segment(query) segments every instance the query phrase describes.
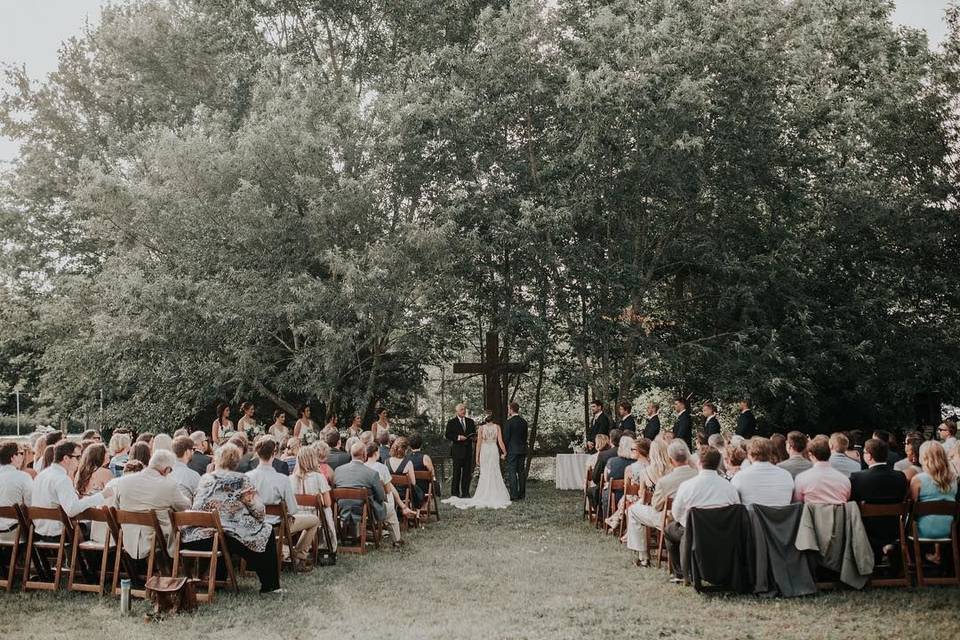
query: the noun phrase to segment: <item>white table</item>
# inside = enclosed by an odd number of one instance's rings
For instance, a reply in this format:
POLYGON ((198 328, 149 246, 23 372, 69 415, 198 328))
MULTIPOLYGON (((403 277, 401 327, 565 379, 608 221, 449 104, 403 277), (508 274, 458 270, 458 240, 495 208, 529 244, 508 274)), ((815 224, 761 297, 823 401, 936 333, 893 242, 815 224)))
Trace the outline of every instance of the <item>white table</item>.
POLYGON ((585 453, 572 453, 570 454, 557 454, 556 459, 555 483, 556 489, 565 490, 579 490, 583 488, 586 475, 586 467, 587 461, 590 455, 585 453))

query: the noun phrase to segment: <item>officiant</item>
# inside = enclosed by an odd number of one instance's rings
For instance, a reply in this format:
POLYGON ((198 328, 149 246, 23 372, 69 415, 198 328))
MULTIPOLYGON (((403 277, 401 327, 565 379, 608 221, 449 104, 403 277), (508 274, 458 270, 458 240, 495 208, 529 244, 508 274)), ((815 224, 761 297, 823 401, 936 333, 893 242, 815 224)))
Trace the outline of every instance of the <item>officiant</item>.
POLYGON ((474 420, 466 416, 466 405, 461 403, 456 406, 456 416, 450 419, 446 426, 445 437, 450 443, 450 453, 452 464, 451 495, 457 497, 470 498, 470 488, 473 472, 473 442, 476 438, 476 428, 474 420))

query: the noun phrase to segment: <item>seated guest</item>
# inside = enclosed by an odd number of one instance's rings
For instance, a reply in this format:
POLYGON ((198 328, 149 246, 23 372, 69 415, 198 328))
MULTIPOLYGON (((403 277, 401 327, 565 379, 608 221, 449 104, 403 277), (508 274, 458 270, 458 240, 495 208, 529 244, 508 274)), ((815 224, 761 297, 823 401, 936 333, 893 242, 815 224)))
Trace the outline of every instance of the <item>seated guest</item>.
POLYGON ((666 526, 664 536, 669 545, 671 568, 674 581, 679 582, 683 579, 680 563, 680 547, 686 525, 686 518, 690 509, 722 507, 740 503, 739 493, 730 482, 720 476, 717 472, 721 459, 720 452, 712 448, 702 449, 699 461, 700 472, 696 477, 682 483, 677 490, 673 503, 672 512, 673 521, 666 526))
POLYGON ((845 476, 848 477, 853 473, 861 470, 861 465, 859 461, 852 458, 847 454, 850 443, 850 441, 845 434, 837 432, 832 434, 829 439, 829 443, 832 453, 829 460, 830 465, 845 476))
POLYGON ((168 435, 164 433, 160 433, 155 436, 150 444, 152 453, 158 450, 163 450, 172 451, 172 438, 168 435))
POLYGON ((326 442, 321 440, 310 446, 316 451, 319 462, 319 467, 320 471, 331 485, 333 482, 334 470, 328 463, 330 451, 329 445, 326 442))
MULTIPOLYGON (((139 472, 126 474, 111 483, 115 495, 113 506, 120 510, 138 512, 154 511, 161 528, 166 538, 161 544, 172 554, 173 544, 172 527, 169 512, 189 510, 192 504, 183 494, 171 474, 177 461, 173 453, 160 449, 151 456, 148 466, 139 472)), ((154 532, 152 528, 135 525, 123 525, 123 549, 133 560, 145 560, 154 546, 154 532)), ((145 562, 140 570, 146 572, 145 562)))
POLYGON ((190 437, 180 436, 173 440, 172 451, 176 459, 171 476, 177 484, 178 488, 192 505, 200 479, 201 475, 188 466, 194 455, 194 442, 190 437))
POLYGON ((193 470, 201 476, 207 473, 208 469, 213 462, 210 449, 210 443, 205 433, 199 430, 192 432, 189 436, 194 443, 194 452, 188 464, 189 468, 193 470))
POLYGON ((341 448, 341 440, 339 432, 331 432, 326 436, 325 441, 329 448, 329 452, 327 460, 328 466, 333 470, 342 465, 350 462, 350 455, 341 448))
POLYGON ((390 455, 390 438, 391 434, 385 430, 381 430, 377 435, 376 440, 379 446, 379 461, 385 464, 390 455))
POLYGON ((140 462, 144 468, 148 467, 152 453, 149 444, 142 441, 138 441, 132 445, 129 451, 129 456, 128 461, 133 460, 140 462))
POLYGON ((81 441, 90 440, 97 442, 102 442, 102 436, 97 430, 93 429, 89 429, 84 431, 80 438, 81 441))
MULTIPOLYGON (((20 469, 24 459, 24 450, 15 442, 5 442, 0 445, 0 506, 7 506, 20 505, 24 507, 31 505, 31 500, 33 480, 28 474, 20 469)), ((13 541, 18 534, 16 520, 0 518, 0 541, 13 541)))
POLYGON ((110 457, 109 468, 115 477, 120 477, 122 472, 123 466, 129 458, 129 450, 132 443, 130 435, 126 433, 114 433, 109 442, 108 450, 110 457))
POLYGON ((101 443, 94 443, 87 447, 81 455, 79 466, 75 479, 75 485, 78 495, 82 497, 100 492, 114 476, 106 466, 108 462, 106 447, 101 443))
POLYGON ((904 458, 895 465, 895 470, 901 471, 909 481, 923 470, 920 464, 920 448, 923 443, 922 437, 918 436, 906 438, 904 450, 904 458))
MULTIPOLYGON (((385 521, 387 517, 386 496, 385 486, 379 473, 366 465, 367 453, 366 445, 358 441, 351 448, 351 462, 336 469, 335 474, 335 485, 338 489, 342 488, 365 489, 369 490, 369 505, 372 516, 379 522, 385 521)), ((360 501, 352 500, 340 500, 338 505, 341 521, 349 521, 357 525, 361 522, 362 512, 362 505, 360 501)))
POLYGON ((740 471, 744 462, 746 461, 747 453, 739 446, 735 446, 731 443, 726 446, 723 452, 723 457, 724 477, 728 480, 732 480, 740 471))
POLYGON ((741 504, 758 504, 768 506, 782 506, 791 504, 794 491, 794 481, 792 476, 787 470, 777 467, 770 462, 773 452, 771 442, 766 438, 755 436, 748 442, 747 453, 752 464, 736 474, 730 482, 739 494, 741 504))
MULTIPOLYGON (((602 479, 605 485, 615 480, 623 480, 627 467, 633 464, 635 460, 634 455, 634 440, 627 436, 621 436, 618 447, 616 456, 612 457, 608 460, 603 473, 602 479)), ((601 498, 602 502, 605 507, 609 502, 609 488, 603 490, 601 498)), ((618 503, 623 495, 623 490, 614 491, 614 503, 618 503)))
POLYGON ((776 465, 790 472, 792 477, 794 478, 801 473, 812 468, 813 464, 806 456, 806 449, 808 442, 808 437, 803 433, 799 431, 792 431, 787 434, 785 446, 788 455, 786 459, 776 465))
MULTIPOLYGON (((386 497, 385 504, 387 513, 384 519, 390 528, 393 538, 395 548, 405 543, 401 538, 401 533, 397 514, 398 506, 402 504, 402 500, 392 482, 392 475, 387 467, 379 461, 379 445, 372 443, 366 447, 367 458, 366 465, 378 473, 380 479, 383 484, 386 497)), ((419 514, 407 508, 402 508, 403 514, 410 517, 415 517, 419 514)))
POLYGON ((289 472, 292 475, 296 466, 297 456, 301 447, 301 442, 300 437, 292 436, 287 439, 285 444, 283 453, 281 457, 281 461, 287 464, 289 472))
MULTIPOLYGON (((868 469, 851 474, 849 479, 851 484, 851 500, 871 504, 893 504, 902 503, 905 499, 909 488, 907 479, 903 473, 893 470, 887 463, 888 445, 886 440, 872 438, 865 443, 863 452, 864 460, 868 464, 868 469)), ((899 533, 898 520, 894 518, 871 518, 864 521, 866 531, 876 556, 880 558, 884 546, 898 541, 899 533)))
POLYGON ((617 456, 619 445, 622 435, 621 431, 617 429, 613 429, 609 432, 610 442, 610 447, 604 450, 598 450, 596 462, 592 471, 591 476, 594 488, 590 495, 590 498, 595 506, 600 505, 598 511, 603 512, 603 506, 601 503, 601 492, 603 475, 607 462, 612 458, 617 456))
POLYGON ((777 433, 770 436, 771 452, 771 457, 770 462, 775 465, 779 466, 780 463, 787 460, 789 456, 786 447, 786 439, 784 435, 777 433))
MULTIPOLYGON (((64 440, 55 445, 51 464, 36 476, 33 486, 30 506, 49 508, 61 507, 68 517, 73 517, 86 509, 103 505, 104 500, 112 496, 114 491, 108 486, 102 492, 79 498, 72 481, 79 464, 79 444, 64 440)), ((58 521, 41 520, 36 524, 35 533, 41 540, 57 542, 62 530, 62 523, 58 521)))
POLYGON ((255 453, 250 446, 249 442, 246 437, 245 433, 239 432, 229 438, 228 442, 241 450, 241 457, 237 467, 237 471, 244 474, 256 467, 259 462, 255 453))
POLYGON ((175 439, 179 437, 189 437, 190 433, 188 429, 181 427, 174 431, 171 438, 175 439))
POLYGON ((595 437, 593 451, 588 457, 586 461, 586 476, 590 487, 595 486, 593 480, 593 471, 595 467, 599 453, 609 448, 610 446, 609 436, 605 434, 597 434, 595 437))
MULTIPOLYGON (((631 455, 635 461, 626 468, 624 472, 625 484, 646 486, 649 477, 645 472, 649 467, 650 441, 643 438, 633 440, 631 455)), ((618 499, 617 508, 611 516, 607 518, 605 522, 611 529, 615 529, 620 525, 620 521, 626 509, 639 499, 643 490, 642 487, 637 496, 623 496, 618 499)), ((650 487, 654 486, 655 481, 649 483, 650 487)))
MULTIPOLYGON (((130 459, 124 464, 121 477, 130 474, 137 473, 144 470, 146 467, 140 460, 130 459)), ((114 478, 114 480, 118 480, 118 478, 114 478)))
POLYGON ((825 436, 818 436, 808 443, 807 450, 813 464, 812 468, 799 474, 795 479, 794 500, 800 502, 819 504, 844 504, 849 500, 851 492, 850 480, 841 472, 836 470, 830 463, 831 455, 831 443, 825 436))
POLYGON ((154 438, 154 434, 150 432, 139 433, 135 443, 144 443, 152 448, 152 443, 154 438))
POLYGON ((688 463, 690 455, 686 443, 681 440, 674 440, 666 447, 672 470, 657 481, 650 505, 638 502, 629 508, 627 523, 627 545, 630 550, 638 553, 636 564, 640 566, 649 566, 649 558, 647 550, 647 539, 646 527, 660 528, 667 499, 673 497, 681 484, 697 475, 697 471, 691 468, 688 463))
MULTIPOLYGON (((326 478, 319 470, 319 459, 315 447, 301 447, 298 453, 297 465, 289 480, 295 494, 299 495, 303 494, 319 496, 320 500, 331 537, 331 551, 336 551, 336 529, 333 517, 331 497, 331 487, 326 478)), ((314 513, 310 507, 300 507, 299 513, 314 513)))
MULTIPOLYGON (((910 481, 910 492, 912 500, 919 502, 944 501, 956 502, 958 486, 957 478, 948 462, 945 450, 939 442, 927 440, 920 448, 920 460, 922 471, 910 481)), ((921 538, 948 538, 951 534, 951 528, 953 524, 953 515, 926 515, 917 519, 918 532, 921 538)), ((926 557, 929 561, 936 564, 940 563, 940 548, 937 544, 936 553, 926 557)))
MULTIPOLYGON (((257 444, 264 438, 271 438, 276 444, 276 439, 268 435, 264 434, 257 437, 252 454, 248 461, 244 464, 245 458, 242 456, 240 465, 237 470, 246 473, 256 468, 259 464, 260 460, 255 453, 257 444)), ((275 456, 271 463, 274 469, 279 473, 285 476, 289 476, 291 471, 287 463, 275 456)), ((281 445, 277 442, 275 450, 280 451, 281 445)))
POLYGON ((409 504, 415 509, 419 509, 423 502, 424 494, 419 489, 417 485, 414 471, 414 467, 411 461, 407 456, 408 442, 407 438, 403 437, 397 437, 391 445, 390 452, 386 465, 393 475, 406 475, 408 480, 414 488, 413 496, 407 496, 407 489, 398 489, 398 493, 402 499, 409 500, 409 504))
POLYGON ((903 455, 896 450, 897 442, 890 432, 878 429, 872 433, 872 438, 883 441, 888 446, 887 463, 888 467, 892 470, 895 470, 895 467, 898 462, 903 459, 903 455))
MULTIPOLYGON (((435 469, 431 457, 422 451, 423 441, 422 436, 418 433, 413 433, 409 439, 409 450, 407 455, 412 465, 415 472, 420 471, 428 471, 435 474, 435 469)), ((423 495, 426 496, 430 488, 428 480, 418 480, 417 485, 423 495)))
MULTIPOLYGON (((318 516, 308 513, 300 513, 293 488, 287 476, 278 472, 272 465, 277 445, 272 437, 267 436, 260 439, 256 445, 256 454, 259 459, 259 464, 246 474, 264 505, 278 505, 285 502, 289 518, 288 529, 291 535, 303 532, 296 544, 292 554, 297 565, 304 565, 309 557, 308 552, 316 538, 319 521, 318 516)), ((276 524, 277 518, 273 516, 267 516, 265 521, 271 524, 276 524)))
MULTIPOLYGON (((239 448, 227 443, 217 451, 214 470, 201 478, 193 504, 193 510, 218 512, 226 537, 226 544, 234 558, 244 558, 259 577, 261 593, 280 593, 279 574, 276 545, 272 526, 265 521, 265 508, 249 478, 236 471, 241 455, 239 448)), ((213 531, 207 528, 191 527, 185 529, 182 535, 182 541, 185 548, 197 550, 209 550, 212 546, 213 531)), ((218 563, 217 578, 225 577, 224 563, 218 563)))
POLYGON ((949 455, 957 445, 957 423, 954 421, 949 419, 944 421, 938 426, 937 433, 937 437, 941 439, 944 451, 949 455))

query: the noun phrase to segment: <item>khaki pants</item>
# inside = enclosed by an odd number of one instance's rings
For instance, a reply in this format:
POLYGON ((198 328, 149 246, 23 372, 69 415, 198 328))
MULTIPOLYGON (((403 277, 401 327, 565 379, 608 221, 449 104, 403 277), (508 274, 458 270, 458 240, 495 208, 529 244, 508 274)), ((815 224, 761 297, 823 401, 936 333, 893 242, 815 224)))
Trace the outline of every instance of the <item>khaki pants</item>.
POLYGON ((316 537, 319 524, 319 520, 317 516, 309 513, 298 513, 292 515, 288 526, 292 537, 297 533, 304 532, 296 543, 294 552, 296 560, 301 560, 306 559, 309 555, 309 550, 313 543, 316 537))
POLYGON ((657 510, 650 506, 638 502, 632 505, 627 512, 627 543, 628 549, 638 552, 640 559, 645 560, 649 559, 647 547, 647 532, 646 527, 651 527, 658 530, 662 522, 663 512, 657 510))

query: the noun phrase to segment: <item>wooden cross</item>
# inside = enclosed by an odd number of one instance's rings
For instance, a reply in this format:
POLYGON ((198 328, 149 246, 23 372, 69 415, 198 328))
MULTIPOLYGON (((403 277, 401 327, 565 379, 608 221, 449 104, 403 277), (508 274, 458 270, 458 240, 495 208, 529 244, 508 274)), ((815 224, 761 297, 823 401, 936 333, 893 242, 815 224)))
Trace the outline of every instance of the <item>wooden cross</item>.
POLYGON ((505 422, 507 398, 504 392, 504 375, 514 373, 525 373, 530 367, 525 363, 515 363, 509 362, 508 354, 504 352, 501 360, 499 344, 499 335, 495 332, 487 332, 485 350, 480 363, 453 363, 453 373, 472 374, 482 374, 484 378, 484 385, 485 409, 491 409, 496 423, 502 426, 505 422))

